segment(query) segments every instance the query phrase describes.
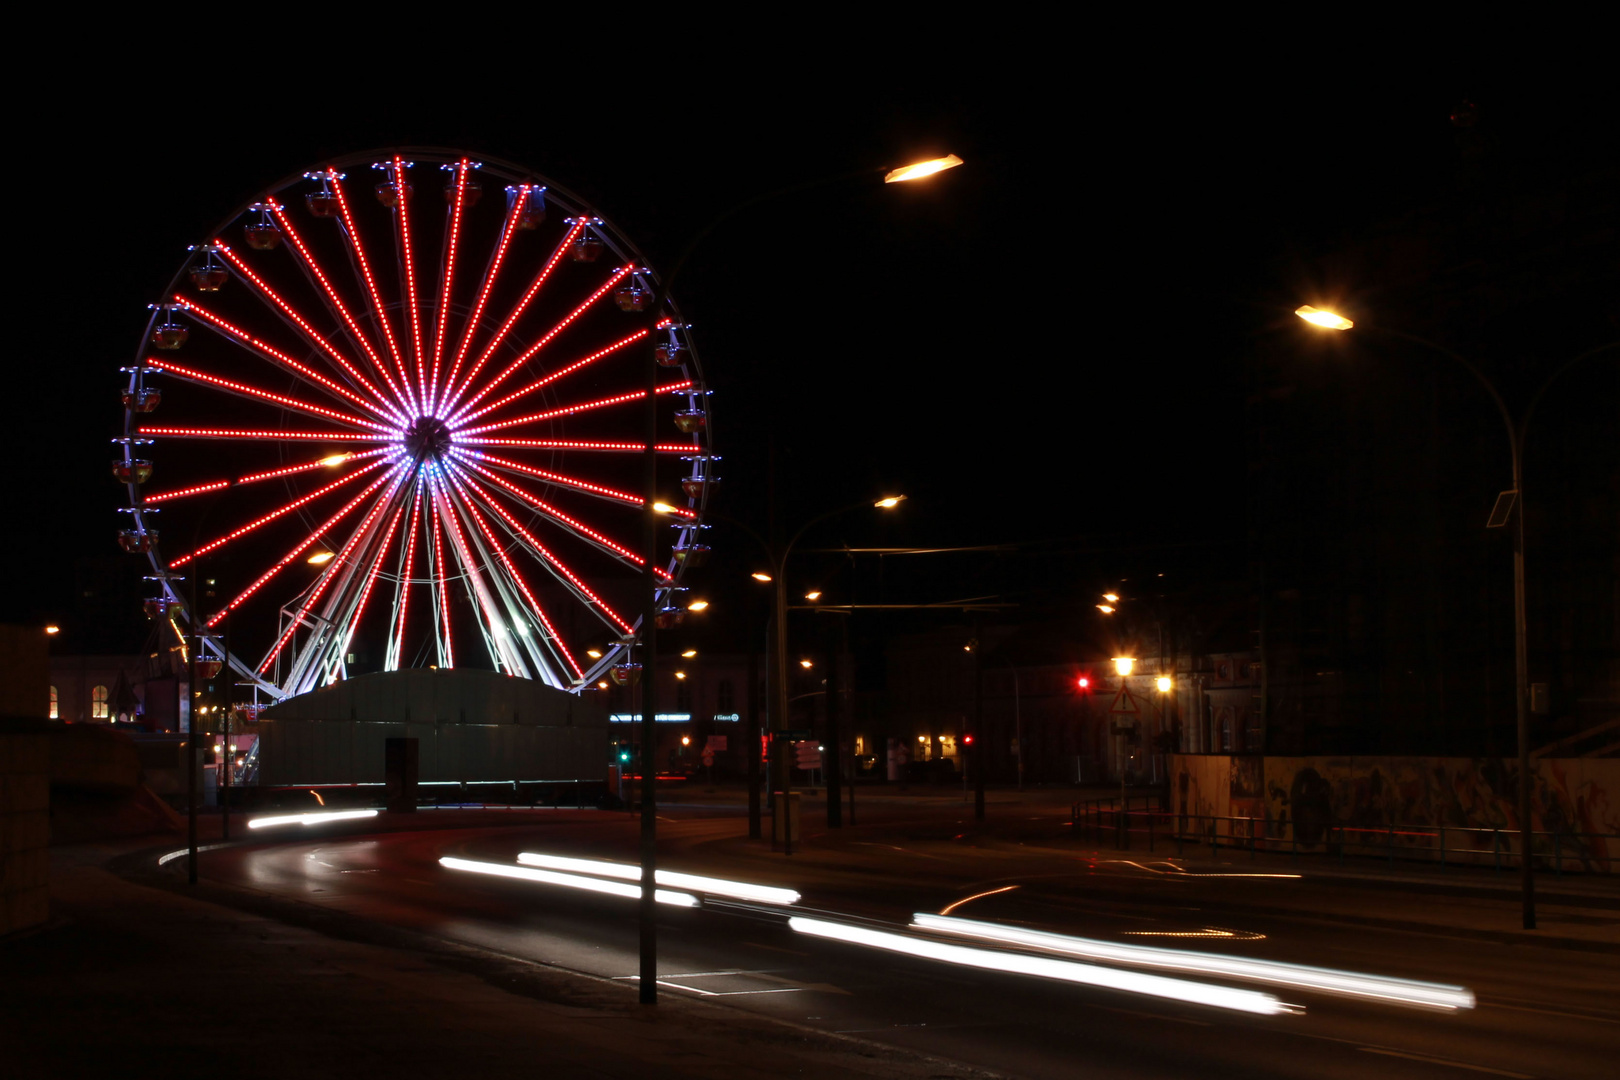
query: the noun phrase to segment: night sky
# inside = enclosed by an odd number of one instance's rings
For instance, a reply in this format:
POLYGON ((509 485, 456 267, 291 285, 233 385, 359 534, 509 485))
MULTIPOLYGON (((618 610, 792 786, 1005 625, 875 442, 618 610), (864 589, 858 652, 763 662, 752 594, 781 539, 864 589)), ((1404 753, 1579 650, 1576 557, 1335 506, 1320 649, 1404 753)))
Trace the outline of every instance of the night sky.
POLYGON ((878 524, 859 514, 818 535, 827 543, 1192 543, 1241 531, 1243 503, 1203 479, 1213 461, 1242 469, 1243 356, 1330 285, 1314 257, 1370 223, 1435 198, 1453 178, 1459 154, 1450 112, 1471 97, 1508 157, 1532 163, 1613 156, 1615 118, 1589 90, 1441 65, 1422 78, 1394 76, 1357 58, 1232 67, 1160 57, 1116 80, 1042 45, 1014 63, 1008 43, 963 35, 940 54, 887 56, 830 46, 747 61, 726 50, 650 50, 620 64, 600 42, 557 64, 537 41, 532 62, 389 81, 389 68, 313 81, 302 60, 152 75, 148 53, 97 64, 64 60, 52 78, 75 92, 32 97, 20 146, 43 167, 13 183, 24 283, 11 317, 27 327, 12 358, 12 566, 1 619, 19 622, 72 621, 75 560, 113 555, 121 490, 107 474, 120 417, 117 366, 131 361, 151 303, 194 243, 258 190, 329 155, 399 145, 455 147, 525 163, 591 201, 661 266, 713 214, 760 191, 802 179, 956 151, 968 165, 920 186, 843 186, 774 202, 721 227, 697 253, 677 289, 714 390, 715 448, 725 456, 723 510, 764 528, 768 445, 776 440, 782 518, 790 525, 836 505, 899 490, 911 496, 901 513, 878 524))

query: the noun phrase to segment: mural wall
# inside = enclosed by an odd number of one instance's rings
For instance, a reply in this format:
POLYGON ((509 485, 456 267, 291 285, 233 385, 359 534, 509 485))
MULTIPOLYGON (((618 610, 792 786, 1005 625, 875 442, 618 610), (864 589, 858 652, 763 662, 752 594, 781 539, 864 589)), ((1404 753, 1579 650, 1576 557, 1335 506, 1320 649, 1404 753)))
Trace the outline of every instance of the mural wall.
MULTIPOLYGON (((1253 837, 1258 844, 1311 850, 1393 844, 1413 856, 1423 849, 1437 852, 1443 827, 1448 861, 1491 863, 1495 851, 1517 850, 1517 839, 1496 830, 1518 831, 1518 761, 1494 759, 1375 757, 1261 757, 1257 755, 1174 755, 1171 768, 1171 811, 1186 834, 1206 835, 1213 826, 1222 836, 1253 837), (1207 817, 1243 819, 1213 824, 1207 817)), ((1550 868, 1556 852, 1565 869, 1620 870, 1620 759, 1543 759, 1532 763, 1532 811, 1536 850, 1550 868)))

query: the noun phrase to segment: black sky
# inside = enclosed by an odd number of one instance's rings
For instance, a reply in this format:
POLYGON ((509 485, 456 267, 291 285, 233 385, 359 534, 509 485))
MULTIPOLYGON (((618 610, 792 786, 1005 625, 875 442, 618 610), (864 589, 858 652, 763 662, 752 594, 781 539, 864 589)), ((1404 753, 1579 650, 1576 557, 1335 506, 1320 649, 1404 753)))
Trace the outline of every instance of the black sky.
POLYGON ((724 227, 697 253, 678 290, 711 378, 727 511, 763 525, 767 443, 779 442, 779 493, 789 520, 880 491, 907 491, 906 514, 880 534, 847 525, 835 539, 927 543, 1036 540, 1121 533, 1170 539, 1237 528, 1242 508, 1198 480, 1210 459, 1241 462, 1241 360, 1252 339, 1292 305, 1301 284, 1280 270, 1383 216, 1433 196, 1456 166, 1450 110, 1472 96, 1517 154, 1582 157, 1613 136, 1614 119, 1590 90, 1458 65, 1431 65, 1419 76, 1356 56, 1280 64, 1263 52, 1214 59, 1191 47, 1126 63, 1029 28, 1014 34, 853 47, 832 39, 759 51, 655 37, 620 52, 606 38, 527 35, 519 56, 484 62, 464 48, 444 59, 418 41, 394 65, 328 67, 339 47, 262 28, 277 46, 255 57, 251 34, 192 40, 166 60, 150 41, 91 60, 53 53, 19 108, 12 205, 23 241, 12 257, 27 282, 11 317, 26 328, 10 368, 25 406, 10 426, 14 564, 32 568, 5 596, 4 621, 48 620, 70 607, 73 560, 112 553, 120 491, 106 472, 119 417, 116 368, 132 355, 151 303, 194 242, 258 190, 331 154, 403 144, 456 147, 525 163, 592 201, 660 265, 714 212, 787 180, 957 151, 969 164, 925 186, 834 191, 781 201, 724 227))

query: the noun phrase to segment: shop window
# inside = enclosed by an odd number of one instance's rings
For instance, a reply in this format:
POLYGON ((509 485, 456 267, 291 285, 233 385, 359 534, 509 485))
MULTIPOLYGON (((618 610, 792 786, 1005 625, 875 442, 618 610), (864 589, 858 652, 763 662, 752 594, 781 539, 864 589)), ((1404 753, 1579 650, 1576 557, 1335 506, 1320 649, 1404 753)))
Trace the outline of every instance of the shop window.
POLYGON ((58 691, 55 686, 49 686, 49 719, 59 719, 59 702, 58 691))
POLYGON ((108 704, 109 694, 108 688, 104 685, 96 685, 92 691, 92 702, 91 713, 92 719, 106 719, 110 716, 108 704))

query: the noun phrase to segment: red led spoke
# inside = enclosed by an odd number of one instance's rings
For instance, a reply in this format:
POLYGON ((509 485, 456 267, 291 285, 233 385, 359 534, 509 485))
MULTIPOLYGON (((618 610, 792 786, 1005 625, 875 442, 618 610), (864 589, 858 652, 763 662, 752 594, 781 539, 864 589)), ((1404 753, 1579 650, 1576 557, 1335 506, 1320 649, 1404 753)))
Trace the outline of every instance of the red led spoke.
POLYGON ((143 495, 143 502, 148 505, 155 503, 223 489, 230 487, 232 482, 221 480, 173 491, 147 495, 143 495))
POLYGON ((307 537, 227 605, 225 609, 209 619, 207 624, 211 627, 217 624, 230 612, 236 609, 285 567, 297 558, 323 535, 350 513, 398 471, 397 467, 378 478, 358 495, 307 537))
MULTIPOLYGON (((389 352, 398 371, 409 411, 409 381, 404 361, 384 309, 384 305, 351 212, 341 181, 333 172, 330 176, 331 189, 337 200, 344 226, 344 232, 359 267, 373 306, 375 320, 381 329, 389 352)), ((405 198, 402 190, 399 197, 405 198)))
POLYGON ((365 536, 380 513, 384 511, 391 501, 398 485, 398 470, 390 474, 396 477, 394 487, 376 502, 335 558, 331 560, 302 603, 275 645, 259 666, 258 672, 261 676, 271 665, 301 624, 303 618, 320 599, 328 588, 336 579, 338 569, 347 563, 355 546, 365 536))
MULTIPOLYGON (((586 403, 563 407, 514 419, 500 421, 458 431, 458 435, 473 435, 551 419, 646 398, 648 391, 638 390, 586 403)), ((690 389, 693 384, 688 380, 657 387, 657 394, 674 393, 690 389)))
POLYGON ((645 497, 525 465, 520 463, 478 452, 468 451, 491 465, 532 476, 554 483, 635 506, 645 506, 645 497))
POLYGON ((398 436, 391 434, 374 434, 346 431, 300 431, 251 429, 196 428, 145 426, 136 429, 140 436, 190 438, 275 440, 307 440, 341 442, 366 441, 371 442, 395 440, 398 436))
MULTIPOLYGON (((528 348, 512 363, 471 398, 461 405, 450 419, 454 422, 518 370, 567 327, 610 291, 621 280, 632 271, 630 267, 624 267, 617 270, 604 285, 591 295, 542 337, 528 348)), ((474 370, 461 387, 460 393, 465 393, 470 387, 474 370)))
MULTIPOLYGON (((493 354, 560 262, 564 254, 585 225, 584 219, 578 219, 571 227, 527 290, 505 321, 486 345, 478 360, 474 363, 460 387, 446 399, 452 403, 471 386, 478 373, 493 354)), ((473 332, 473 326, 469 325, 468 336, 473 332)))
MULTIPOLYGON (((590 452, 619 452, 644 453, 647 447, 644 443, 487 437, 457 437, 456 444, 462 446, 504 446, 514 448, 572 450, 590 452)), ((694 443, 655 444, 655 450, 659 453, 686 454, 701 452, 701 445, 694 443)))
POLYGON ((416 390, 420 411, 427 412, 427 389, 419 303, 417 293, 409 213, 409 200, 406 195, 405 161, 396 154, 392 163, 397 199, 395 208, 398 222, 401 258, 403 265, 413 352, 417 373, 416 390))
POLYGON ((169 567, 175 569, 236 539, 295 510, 386 463, 385 459, 368 463, 368 464, 251 522, 224 535, 188 554, 171 561, 169 567))
POLYGON ((400 581, 399 607, 395 622, 394 638, 396 645, 395 654, 390 658, 392 670, 397 670, 400 662, 400 655, 404 648, 404 643, 411 579, 413 571, 417 531, 421 516, 422 486, 419 482, 415 489, 411 517, 407 530, 403 566, 400 581))
POLYGON ((341 422, 391 433, 394 429, 378 423, 229 380, 208 374, 176 364, 165 358, 153 356, 146 360, 145 365, 149 368, 218 387, 239 395, 269 402, 341 422))
POLYGON ((463 503, 471 518, 486 538, 510 576, 529 603, 532 610, 538 617, 548 636, 578 678, 582 678, 584 673, 568 649, 525 580, 507 555, 503 544, 495 535, 472 501, 463 495, 463 503))
MULTIPOLYGON (((598 608, 626 633, 633 632, 633 627, 594 592, 541 542, 530 533, 471 478, 464 475, 463 479, 469 489, 480 495, 488 506, 503 518, 509 527, 528 544, 531 549, 554 567, 598 608)), ((576 673, 583 674, 576 666, 576 673)))
MULTIPOLYGON (((477 472, 518 499, 637 566, 645 566, 645 559, 628 548, 612 540, 558 509, 537 496, 476 463, 468 461, 465 465, 477 472)), ((666 579, 671 579, 671 574, 661 568, 654 568, 657 574, 666 579)))
POLYGON ((450 588, 444 553, 440 520, 441 509, 437 489, 432 489, 429 494, 436 511, 430 516, 435 564, 433 586, 439 591, 444 645, 443 665, 448 668, 454 666, 453 645, 451 634, 450 609, 450 588))
POLYGON ((182 304, 185 311, 273 362, 277 363, 386 419, 395 419, 403 422, 406 418, 379 396, 377 402, 366 399, 350 389, 316 372, 284 353, 191 300, 176 294, 175 301, 182 304))
POLYGON ((402 501, 390 520, 386 531, 374 557, 370 560, 371 566, 357 603, 348 621, 348 629, 344 638, 342 651, 346 653, 367 605, 387 551, 406 507, 402 501))
MULTIPOLYGON (((375 371, 382 377, 400 408, 408 412, 408 398, 394 381, 386 365, 377 353, 369 337, 361 327, 350 309, 337 293, 335 286, 304 242, 284 208, 278 206, 273 213, 295 251, 301 256, 306 267, 319 283, 329 302, 348 328, 352 336, 369 359, 375 371)), ((379 400, 386 400, 356 372, 354 376, 375 393, 379 400)))
POLYGON ((278 478, 312 470, 331 467, 335 464, 364 459, 387 453, 392 448, 385 448, 339 455, 343 461, 333 462, 330 457, 307 463, 248 475, 234 480, 220 480, 170 492, 144 495, 144 503, 149 504, 261 481, 278 478))
POLYGON ((436 415, 436 401, 452 292, 452 285, 459 242, 462 217, 465 207, 466 186, 470 163, 469 159, 462 157, 455 171, 456 187, 445 252, 442 284, 436 319, 433 364, 428 393, 428 411, 436 415))
POLYGON ((650 331, 643 329, 617 342, 572 363, 472 413, 458 416, 455 422, 462 423, 474 420, 519 398, 539 390, 571 373, 649 336, 650 331))
POLYGON ((526 184, 518 186, 518 193, 508 211, 501 237, 484 277, 477 299, 467 322, 453 362, 445 381, 445 395, 440 399, 435 415, 443 417, 445 407, 451 402, 451 390, 471 345, 473 336, 478 325, 497 275, 502 265, 523 210, 533 188, 526 184))
MULTIPOLYGON (((343 355, 276 291, 249 267, 232 249, 216 240, 215 245, 241 276, 253 284, 264 297, 280 310, 303 332, 309 343, 327 356, 385 407, 391 408, 387 398, 355 368, 353 364, 343 355)), ((312 257, 305 251, 305 262, 313 268, 318 278, 325 284, 324 276, 314 264, 312 257)), ((352 322, 345 308, 336 300, 335 293, 330 293, 341 314, 352 322)), ((291 232, 296 250, 302 250, 302 240, 291 232)), ((275 213, 279 220, 285 221, 284 211, 278 208, 275 213)), ((362 343, 369 353, 369 344, 362 339, 362 343)), ((398 398, 398 392, 390 382, 390 387, 398 398)), ((290 222, 285 227, 290 229, 290 222)))
MULTIPOLYGON (((468 578, 471 592, 491 631, 491 637, 496 638, 495 628, 500 624, 499 615, 493 608, 493 599, 487 595, 487 590, 458 517, 448 491, 442 483, 435 481, 435 491, 441 498, 441 514, 447 522, 453 548, 457 553, 468 578)), ((501 664, 499 649, 495 648, 492 653, 498 668, 501 664)))

